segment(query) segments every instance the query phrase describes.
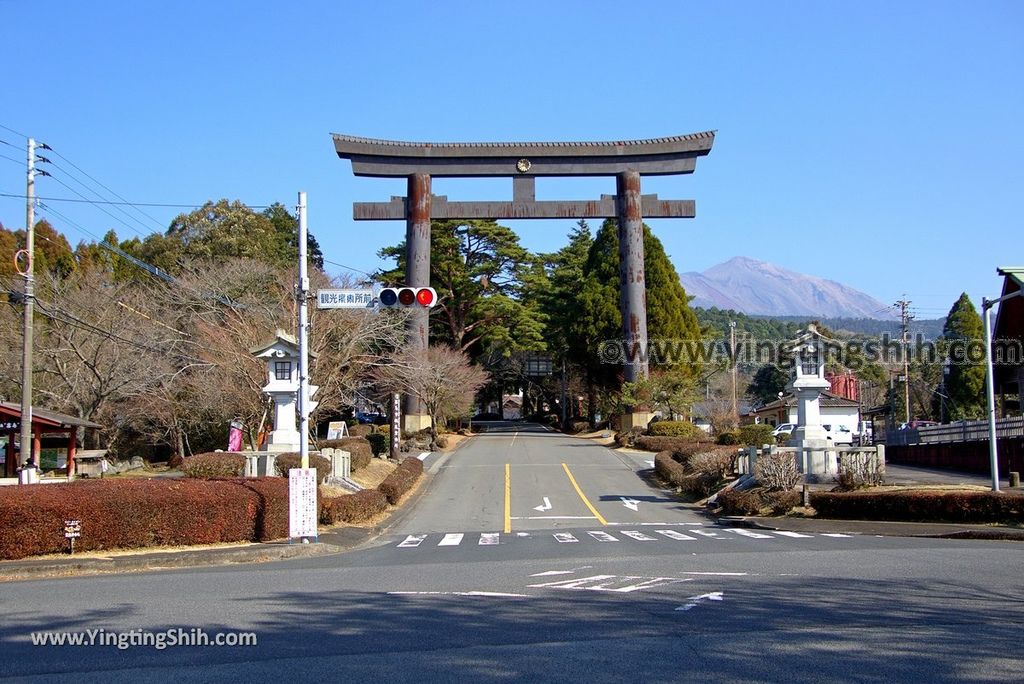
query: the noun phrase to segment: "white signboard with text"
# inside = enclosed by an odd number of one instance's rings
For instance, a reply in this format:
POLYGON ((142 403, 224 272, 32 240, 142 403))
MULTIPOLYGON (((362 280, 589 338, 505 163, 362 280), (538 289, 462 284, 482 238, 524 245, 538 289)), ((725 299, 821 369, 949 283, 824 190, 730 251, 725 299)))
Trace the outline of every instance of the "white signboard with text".
POLYGON ((318 537, 317 479, 316 470, 312 468, 295 468, 289 470, 289 538, 318 537))
POLYGON ((373 289, 325 289, 317 291, 317 309, 356 308, 371 308, 375 299, 373 289))

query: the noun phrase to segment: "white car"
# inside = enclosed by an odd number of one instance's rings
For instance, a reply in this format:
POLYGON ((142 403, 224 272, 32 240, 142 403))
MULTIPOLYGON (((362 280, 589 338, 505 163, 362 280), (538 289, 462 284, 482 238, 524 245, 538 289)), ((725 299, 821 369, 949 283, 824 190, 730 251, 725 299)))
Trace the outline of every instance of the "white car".
POLYGON ((855 440, 854 434, 846 425, 835 425, 823 424, 822 427, 826 430, 827 438, 832 440, 834 445, 845 445, 852 446, 855 440))
POLYGON ((772 435, 776 438, 779 434, 786 433, 792 433, 795 428, 796 428, 796 424, 790 423, 784 423, 779 425, 773 430, 772 435))

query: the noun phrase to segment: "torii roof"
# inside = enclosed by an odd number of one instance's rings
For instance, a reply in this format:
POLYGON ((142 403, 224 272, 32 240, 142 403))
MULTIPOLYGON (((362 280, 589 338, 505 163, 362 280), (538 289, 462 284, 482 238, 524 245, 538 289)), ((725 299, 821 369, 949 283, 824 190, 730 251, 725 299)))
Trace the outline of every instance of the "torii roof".
MULTIPOLYGON (((32 406, 32 422, 47 427, 53 427, 68 428, 73 427, 96 428, 102 428, 103 426, 95 422, 65 414, 32 406)), ((21 419, 21 404, 3 401, 0 404, 0 414, 21 419)))

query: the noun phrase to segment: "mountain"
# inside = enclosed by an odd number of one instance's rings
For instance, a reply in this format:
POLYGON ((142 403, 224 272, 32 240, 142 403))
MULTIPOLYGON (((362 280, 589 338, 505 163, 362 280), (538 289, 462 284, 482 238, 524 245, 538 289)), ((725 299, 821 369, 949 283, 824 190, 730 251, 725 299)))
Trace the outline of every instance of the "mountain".
POLYGON ((688 294, 694 297, 690 305, 707 308, 731 309, 752 315, 773 316, 798 316, 891 319, 895 317, 891 307, 864 293, 838 282, 791 271, 770 263, 744 257, 735 257, 700 273, 688 272, 681 275, 680 279, 688 294))

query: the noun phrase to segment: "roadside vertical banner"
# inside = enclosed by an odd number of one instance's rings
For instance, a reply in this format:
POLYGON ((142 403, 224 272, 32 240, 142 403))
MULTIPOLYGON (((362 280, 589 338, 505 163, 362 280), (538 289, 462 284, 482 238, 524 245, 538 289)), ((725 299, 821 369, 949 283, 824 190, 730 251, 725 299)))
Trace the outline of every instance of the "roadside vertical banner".
POLYGON ((317 491, 316 470, 312 468, 294 468, 289 470, 289 538, 318 538, 317 521, 317 491))
POLYGON ((239 420, 235 419, 230 423, 229 434, 229 439, 228 452, 240 452, 242 448, 242 433, 243 423, 239 420))
POLYGON ((401 430, 401 395, 398 393, 394 393, 392 399, 391 436, 390 454, 392 459, 398 459, 400 450, 401 430))

